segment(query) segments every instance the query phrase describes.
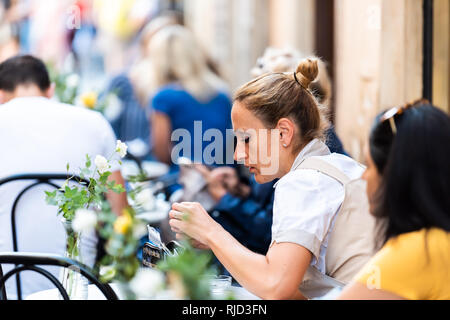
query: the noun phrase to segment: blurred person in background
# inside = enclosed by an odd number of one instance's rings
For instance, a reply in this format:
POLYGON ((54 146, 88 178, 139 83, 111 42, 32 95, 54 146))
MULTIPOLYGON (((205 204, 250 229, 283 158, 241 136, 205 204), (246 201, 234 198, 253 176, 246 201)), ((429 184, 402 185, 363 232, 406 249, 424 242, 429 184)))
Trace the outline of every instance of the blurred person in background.
POLYGON ((14 24, 17 31, 16 31, 20 41, 20 53, 29 53, 30 49, 29 37, 30 31, 29 14, 30 16, 30 4, 32 0, 11 0, 10 3, 10 19, 14 24))
POLYGON ((7 0, 2 0, 0 3, 0 62, 1 62, 17 54, 20 50, 19 37, 17 25, 15 23, 14 13, 15 1, 7 0))
POLYGON ((71 17, 68 10, 73 4, 74 0, 46 0, 44 6, 42 1, 36 0, 28 0, 29 38, 28 40, 30 53, 40 57, 46 63, 50 63, 59 69, 63 67, 71 50, 70 45, 70 34, 74 31, 68 28, 71 17))
MULTIPOLYGON (((109 159, 116 149, 116 139, 110 126, 100 113, 83 108, 79 108, 51 100, 54 90, 44 63, 35 57, 27 55, 13 57, 0 64, 0 126, 3 148, 0 164, 0 179, 23 173, 65 173, 67 162, 74 169, 84 166, 87 153, 93 158, 99 155, 109 159)), ((64 228, 55 208, 46 204, 44 193, 49 187, 39 186, 26 194, 17 210, 16 220, 19 250, 27 252, 44 252, 64 255, 66 245, 64 228)), ((21 190, 30 183, 18 182, 2 185, 0 195, 0 251, 7 252, 13 251, 11 229, 11 210, 14 200, 21 190)), ((98 240, 95 234, 86 233, 82 238, 81 248, 83 255, 83 264, 93 267, 98 252, 98 240)), ((51 284, 39 275, 26 273, 22 275, 23 297, 33 292, 51 288, 51 284)), ((113 211, 119 215, 127 204, 126 193, 118 194, 111 192, 106 194, 113 211)), ((117 163, 113 162, 110 180, 125 185, 117 163)), ((15 282, 11 281, 7 283, 8 297, 15 297, 15 282)), ((58 268, 49 270, 57 277, 58 268)))
POLYGON ((425 101, 420 101, 401 107, 391 109, 378 115, 373 124, 365 153, 368 165, 363 177, 367 182, 367 195, 369 199, 371 214, 376 217, 379 226, 377 236, 379 250, 341 294, 338 299, 392 299, 437 300, 450 299, 450 148, 450 120, 449 115, 425 101))
POLYGON ((71 48, 74 55, 75 63, 74 69, 83 77, 87 78, 91 78, 93 74, 97 73, 102 71, 101 63, 96 62, 95 60, 99 55, 95 40, 97 31, 95 26, 92 8, 93 0, 78 0, 74 2, 72 9, 73 11, 73 16, 70 22, 74 24, 79 23, 79 28, 72 29, 71 44, 71 48), (79 13, 79 18, 74 15, 79 13))
POLYGON ((134 55, 130 52, 133 48, 132 44, 143 27, 155 13, 158 7, 158 0, 93 0, 93 16, 97 31, 97 42, 101 52, 103 53, 105 71, 107 75, 113 75, 122 71, 125 67, 131 63, 130 57, 134 55))
MULTIPOLYGON (((150 41, 149 48, 151 67, 150 71, 154 77, 156 91, 151 100, 151 132, 153 151, 154 156, 161 162, 171 165, 171 171, 175 173, 179 169, 172 161, 172 151, 173 145, 171 139, 172 133, 179 128, 190 134, 190 139, 187 143, 191 148, 191 155, 185 154, 183 149, 178 156, 187 157, 195 163, 204 163, 203 152, 210 143, 202 140, 200 146, 195 146, 194 135, 194 122, 201 121, 202 133, 209 129, 219 130, 223 137, 227 137, 226 130, 231 128, 231 101, 225 83, 209 68, 204 54, 193 35, 189 30, 181 26, 168 26, 157 32, 150 41), (201 159, 195 158, 195 147, 201 147, 201 159)), ((225 163, 226 150, 227 144, 223 140, 223 159, 219 159, 214 165, 225 163)))
POLYGON ((176 13, 166 12, 153 19, 145 26, 140 35, 139 44, 139 55, 129 68, 125 70, 111 79, 106 89, 106 94, 112 92, 117 94, 121 104, 121 111, 118 117, 110 122, 118 139, 127 142, 129 146, 129 152, 135 156, 142 158, 148 157, 150 152, 150 135, 149 116, 147 107, 154 87, 148 45, 153 35, 163 27, 180 23, 179 17, 176 13))
MULTIPOLYGON (((295 69, 299 61, 307 57, 307 56, 293 49, 284 48, 284 49, 268 47, 265 51, 263 56, 258 58, 256 66, 251 71, 252 77, 257 77, 269 72, 290 72, 295 69)), ((331 102, 333 94, 332 89, 332 84, 327 70, 326 63, 319 59, 319 73, 318 77, 311 85, 311 90, 319 103, 325 110, 327 115, 330 115, 331 102)), ((337 135, 333 126, 330 126, 326 133, 327 137, 326 142, 331 152, 346 154, 342 143, 337 135)))

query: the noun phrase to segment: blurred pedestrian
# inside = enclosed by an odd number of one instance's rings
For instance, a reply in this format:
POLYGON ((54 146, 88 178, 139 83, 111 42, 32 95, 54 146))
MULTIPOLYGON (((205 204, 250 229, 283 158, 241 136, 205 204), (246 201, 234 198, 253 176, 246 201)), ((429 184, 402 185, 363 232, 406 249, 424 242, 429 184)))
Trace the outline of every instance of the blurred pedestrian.
POLYGON ((148 49, 148 45, 153 35, 163 27, 180 23, 176 15, 171 13, 166 13, 155 18, 145 26, 140 35, 139 44, 139 55, 132 64, 110 80, 103 96, 107 96, 110 93, 116 94, 121 104, 120 112, 116 118, 110 120, 113 129, 118 139, 129 143, 129 153, 139 158, 150 158, 151 145, 150 144, 150 113, 147 107, 148 106, 150 97, 155 90, 154 79, 148 49))
MULTIPOLYGON (((214 73, 209 68, 204 54, 190 31, 182 26, 168 26, 156 33, 152 39, 149 46, 151 69, 157 90, 151 101, 152 114, 151 119, 153 153, 157 159, 172 166, 172 170, 178 171, 172 160, 172 146, 171 135, 175 130, 180 129, 189 134, 189 141, 184 141, 192 150, 182 150, 177 156, 184 156, 197 163, 204 163, 203 152, 210 142, 203 141, 203 133, 210 129, 218 130, 223 138, 227 137, 226 129, 231 129, 231 103, 225 83, 214 73), (200 137, 201 141, 194 140, 195 132, 195 122, 200 123, 202 132, 200 137), (201 150, 199 158, 195 158, 194 148, 201 150)), ((222 141, 223 151, 223 157, 209 164, 217 165, 226 163, 226 141, 222 141)))
POLYGON ((128 57, 132 56, 130 49, 132 49, 131 45, 143 27, 157 11, 158 0, 94 0, 93 5, 93 12, 94 22, 98 31, 97 38, 98 45, 103 54, 105 70, 107 75, 112 75, 116 74, 125 68, 131 62, 128 57))
POLYGON ((0 1, 0 62, 1 62, 17 54, 20 50, 18 29, 15 22, 13 9, 15 4, 10 1, 6 1, 2 0, 4 1, 0 1))

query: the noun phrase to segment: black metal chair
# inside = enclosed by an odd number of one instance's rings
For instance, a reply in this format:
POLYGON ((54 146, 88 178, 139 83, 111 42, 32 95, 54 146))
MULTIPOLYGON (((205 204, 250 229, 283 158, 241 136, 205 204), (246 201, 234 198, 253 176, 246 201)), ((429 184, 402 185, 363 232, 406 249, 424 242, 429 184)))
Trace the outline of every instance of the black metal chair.
POLYGON ((68 258, 52 254, 22 253, 12 252, 14 253, 0 253, 0 300, 7 300, 7 296, 5 288, 5 284, 8 279, 14 275, 16 275, 23 271, 33 271, 39 273, 53 283, 65 301, 70 299, 66 291, 58 279, 46 270, 38 266, 42 265, 49 266, 57 266, 66 268, 70 268, 78 272, 99 289, 107 300, 119 300, 116 294, 108 284, 101 283, 88 268, 84 265, 68 258), (14 264, 16 267, 3 275, 1 264, 14 264))
MULTIPOLYGON (((11 222, 12 234, 13 252, 19 252, 17 237, 16 222, 16 211, 19 200, 23 197, 26 192, 35 187, 39 185, 48 185, 59 190, 60 186, 53 182, 53 180, 67 180, 74 181, 78 183, 87 183, 89 182, 77 176, 67 176, 67 174, 32 174, 26 174, 14 175, 0 180, 0 187, 5 184, 16 181, 31 181, 32 183, 25 187, 17 196, 14 201, 11 212, 11 222)), ((22 299, 20 275, 16 274, 17 296, 20 301, 22 299)))

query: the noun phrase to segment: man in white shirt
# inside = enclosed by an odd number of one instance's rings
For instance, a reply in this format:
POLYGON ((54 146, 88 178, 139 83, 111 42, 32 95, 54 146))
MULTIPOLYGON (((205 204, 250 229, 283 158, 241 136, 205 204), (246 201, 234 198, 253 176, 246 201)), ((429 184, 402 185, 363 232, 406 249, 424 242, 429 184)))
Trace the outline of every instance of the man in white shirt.
MULTIPOLYGON (((70 163, 70 172, 77 173, 79 168, 84 166, 86 153, 93 158, 99 154, 109 159, 115 150, 116 140, 111 127, 100 113, 82 108, 59 103, 50 99, 53 95, 54 87, 50 82, 48 73, 42 61, 31 56, 18 56, 7 60, 0 65, 0 179, 23 173, 66 173, 66 163, 70 163)), ((37 186, 25 194, 19 203, 16 212, 18 251, 27 252, 54 253, 63 255, 65 251, 65 233, 56 208, 45 204, 45 190, 52 190, 47 186, 37 186)), ((0 252, 13 252, 11 229, 11 210, 14 200, 20 191, 33 181, 7 183, 0 187, 0 252)), ((25 272, 21 274, 22 296, 25 297, 32 292, 51 288, 49 281, 41 276, 30 272, 25 272)), ((86 237, 86 243, 81 246, 85 264, 93 266, 95 256, 96 237, 86 237)), ((126 195, 112 193, 107 195, 114 212, 120 214, 127 203, 126 195)), ((117 166, 113 166, 110 179, 124 185, 124 181, 117 166)), ((14 298, 16 294, 15 280, 11 279, 7 283, 8 298, 14 298)), ((3 266, 4 274, 12 268, 9 266, 3 266)), ((54 275, 58 276, 58 269, 49 269, 54 275)))

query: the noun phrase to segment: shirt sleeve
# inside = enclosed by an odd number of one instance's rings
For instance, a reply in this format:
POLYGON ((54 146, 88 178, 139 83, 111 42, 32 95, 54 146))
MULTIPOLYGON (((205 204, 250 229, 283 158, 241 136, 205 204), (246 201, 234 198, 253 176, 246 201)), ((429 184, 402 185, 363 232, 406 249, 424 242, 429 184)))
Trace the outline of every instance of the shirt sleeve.
POLYGON ((165 114, 170 117, 172 117, 174 112, 174 106, 173 99, 174 99, 173 95, 174 93, 167 89, 163 89, 155 94, 153 98, 151 100, 151 108, 153 111, 157 111, 165 114))
POLYGON ((321 245, 325 240, 332 224, 333 219, 344 199, 344 187, 334 179, 315 170, 301 169, 290 173, 280 180, 276 186, 275 195, 275 200, 273 212, 272 242, 282 243, 283 242, 289 242, 299 244, 310 251, 315 259, 318 260, 320 256, 321 245))

